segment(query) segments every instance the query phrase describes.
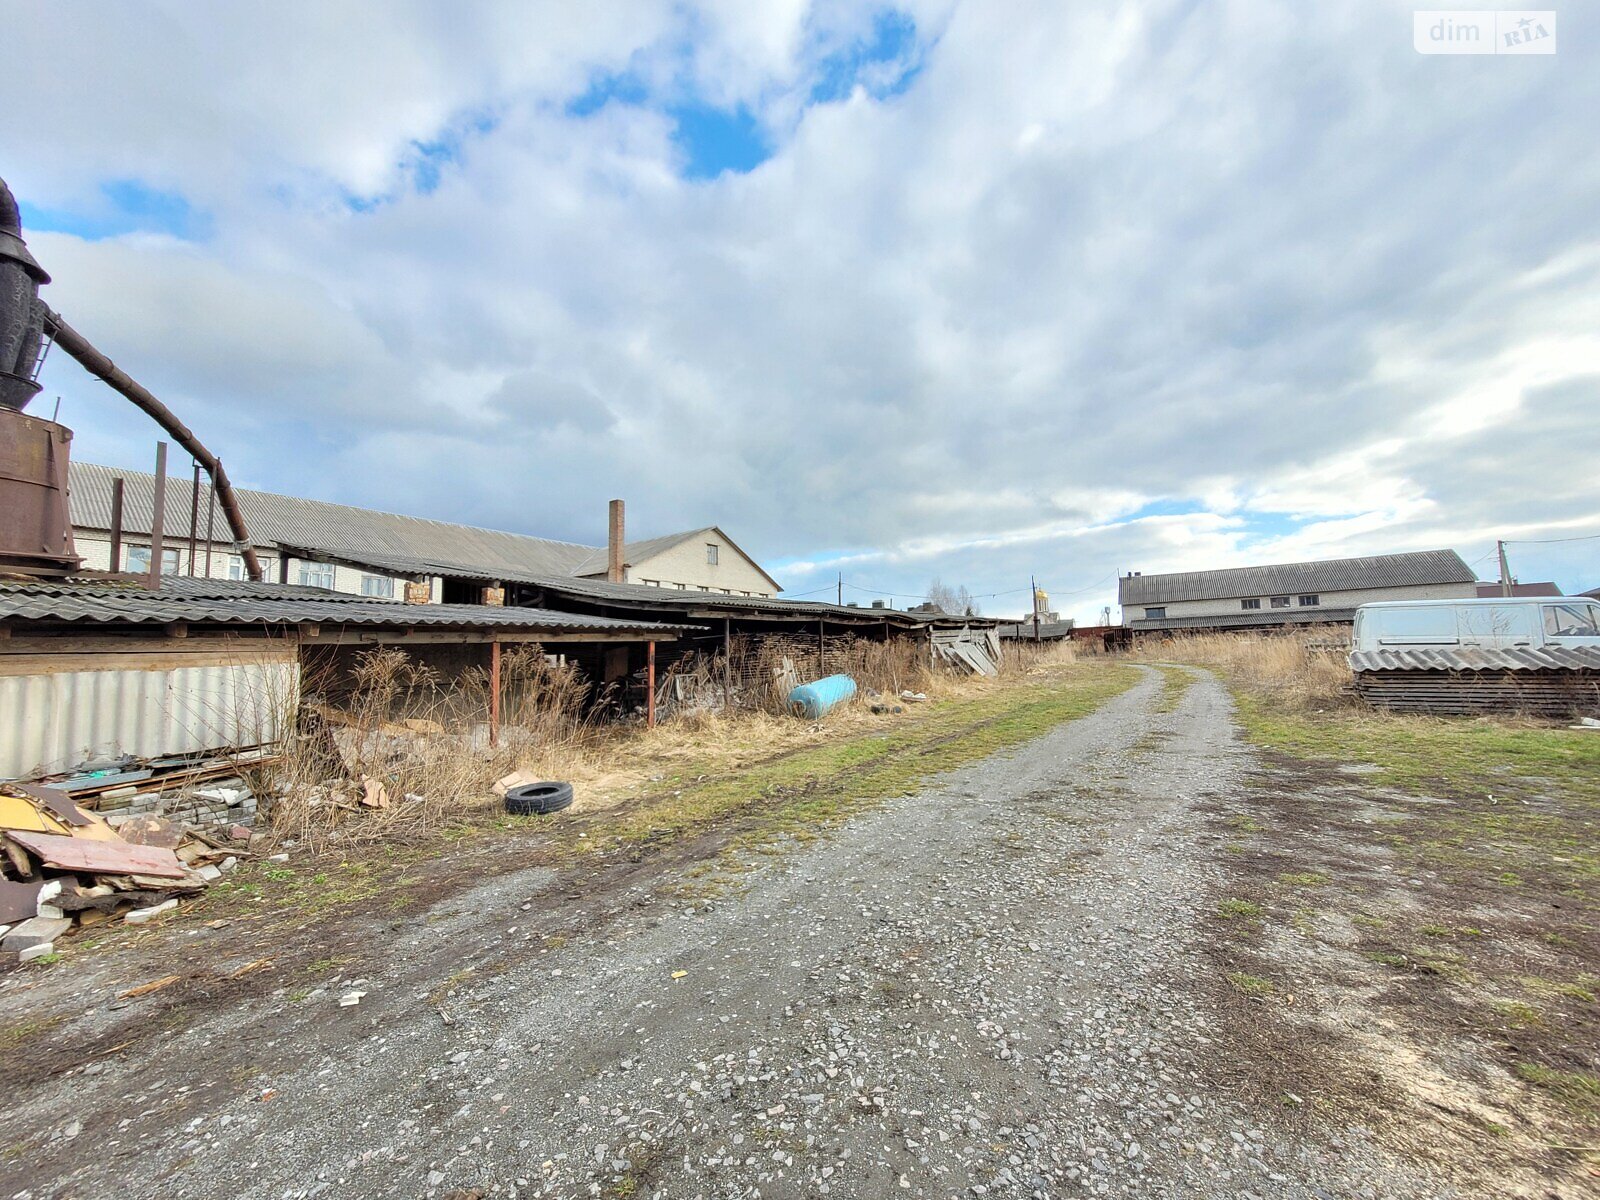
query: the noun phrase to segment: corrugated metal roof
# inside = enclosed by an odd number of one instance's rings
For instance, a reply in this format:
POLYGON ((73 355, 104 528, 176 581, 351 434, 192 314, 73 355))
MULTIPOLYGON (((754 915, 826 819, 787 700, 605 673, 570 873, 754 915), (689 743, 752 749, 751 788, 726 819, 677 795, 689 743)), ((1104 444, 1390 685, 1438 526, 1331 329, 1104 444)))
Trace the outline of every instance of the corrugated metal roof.
POLYGON ((398 628, 423 627, 446 629, 634 633, 644 636, 676 632, 689 626, 574 614, 540 609, 470 605, 413 605, 365 597, 248 594, 231 597, 181 595, 164 590, 153 594, 136 587, 121 589, 93 585, 74 592, 59 583, 41 587, 9 586, 0 591, 0 619, 110 624, 333 625, 357 625, 398 628))
POLYGON ((777 597, 730 596, 725 594, 552 575, 513 570, 490 572, 477 564, 361 550, 340 550, 312 545, 294 545, 293 550, 400 575, 433 575, 484 582, 495 580, 538 587, 552 593, 603 603, 611 602, 674 611, 698 609, 756 610, 776 614, 792 614, 801 619, 841 616, 856 620, 885 618, 904 626, 975 624, 981 626, 998 624, 991 618, 959 618, 936 614, 917 614, 891 609, 872 609, 777 597))
MULTIPOLYGON (((235 488, 252 541, 257 545, 283 544, 357 548, 426 557, 436 555, 478 563, 482 566, 565 575, 591 557, 594 547, 306 499, 235 488)), ((126 532, 149 533, 152 521, 154 475, 75 462, 71 468, 70 506, 73 525, 84 528, 110 529, 112 478, 125 479, 123 527, 126 532)), ((166 528, 169 537, 187 529, 192 481, 180 473, 167 479, 166 528)), ((203 480, 200 499, 202 529, 210 496, 203 480)), ((220 538, 226 541, 226 524, 219 518, 216 523, 220 538)))
POLYGON ((1356 609, 1306 608, 1205 616, 1130 620, 1126 627, 1135 630, 1189 629, 1212 628, 1236 628, 1293 624, 1314 624, 1353 623, 1356 609))
POLYGON ((1580 670, 1600 670, 1600 647, 1546 647, 1493 649, 1478 647, 1420 647, 1353 652, 1348 656, 1351 669, 1356 672, 1383 671, 1525 671, 1559 669, 1580 670))
POLYGON ((1447 584, 1475 584, 1477 577, 1454 550, 1437 550, 1387 555, 1191 572, 1122 577, 1119 582, 1119 603, 1129 605, 1260 596, 1285 595, 1447 584))
MULTIPOLYGON (((174 575, 162 576, 160 595, 194 599, 237 599, 254 597, 275 599, 302 598, 332 601, 363 602, 373 598, 309 586, 174 575)), ((59 580, 0 580, 0 593, 23 591, 32 594, 55 594, 77 596, 104 595, 150 595, 141 582, 132 579, 78 576, 59 580)))

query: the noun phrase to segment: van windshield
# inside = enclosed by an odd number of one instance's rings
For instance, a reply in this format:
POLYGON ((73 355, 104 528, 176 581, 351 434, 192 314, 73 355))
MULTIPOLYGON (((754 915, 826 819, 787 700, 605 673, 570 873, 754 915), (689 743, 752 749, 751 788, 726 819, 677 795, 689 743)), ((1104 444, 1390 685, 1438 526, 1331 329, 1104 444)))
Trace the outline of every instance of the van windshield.
POLYGON ((1544 611, 1544 621, 1546 633, 1551 636, 1564 637, 1600 637, 1600 623, 1596 619, 1596 610, 1594 606, 1574 604, 1545 606, 1544 611))

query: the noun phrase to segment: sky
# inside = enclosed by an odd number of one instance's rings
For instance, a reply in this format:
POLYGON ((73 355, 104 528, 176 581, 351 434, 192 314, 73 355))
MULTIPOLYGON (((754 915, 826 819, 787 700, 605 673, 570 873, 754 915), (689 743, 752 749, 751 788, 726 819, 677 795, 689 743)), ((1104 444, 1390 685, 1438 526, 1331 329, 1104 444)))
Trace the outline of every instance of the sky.
MULTIPOLYGON (((1493 579, 1495 539, 1506 538, 1515 575, 1577 590, 1600 585, 1600 537, 1600 512, 1600 203, 1598 10, 1562 9, 1555 55, 1421 56, 1412 46, 1412 8, 1382 1, 1049 3, 728 0, 720 3, 168 3, 56 0, 11 11, 0 91, 0 172, 21 200, 29 247, 54 277, 45 300, 184 418, 245 486, 599 545, 610 497, 625 497, 633 538, 717 523, 774 573, 790 594, 916 602, 934 577, 969 589, 991 615, 1025 611, 1032 577, 1062 613, 1091 621, 1115 601, 1117 575, 1449 547, 1493 579)), ((79 459, 148 470, 157 428, 60 353, 48 359, 35 412, 59 401, 79 459)))

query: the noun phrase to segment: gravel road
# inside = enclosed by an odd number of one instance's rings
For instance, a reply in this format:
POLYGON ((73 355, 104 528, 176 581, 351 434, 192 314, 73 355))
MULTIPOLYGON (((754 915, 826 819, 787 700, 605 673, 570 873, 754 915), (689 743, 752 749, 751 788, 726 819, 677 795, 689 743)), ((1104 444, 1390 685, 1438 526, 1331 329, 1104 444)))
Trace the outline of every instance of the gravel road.
MULTIPOLYGON (((4 1178, 22 1196, 205 1198, 582 1196, 731 1197, 1429 1197, 1456 1193, 1355 1136, 1311 1136, 1287 1112, 1250 1110, 1216 1086, 1229 1038, 1209 1003, 1199 927, 1217 886, 1197 806, 1237 788, 1250 752, 1237 742, 1224 690, 1202 677, 1173 712, 1160 712, 1161 682, 1154 673, 1092 715, 860 816, 830 839, 766 857, 725 896, 682 899, 660 881, 617 894, 593 933, 556 948, 529 930, 530 915, 554 902, 547 873, 504 877, 396 934, 394 977, 349 982, 368 994, 355 1007, 337 1008, 337 989, 299 1002, 319 1009, 317 1033, 282 1033, 283 1071, 249 1083, 214 1079, 178 1123, 154 1101, 49 1164, 48 1183, 8 1165, 4 1178), (442 1013, 405 964, 432 963, 435 980, 464 967, 459 942, 473 928, 483 968, 464 980, 442 1013)), ((235 1011, 175 1035, 164 1054, 199 1053, 253 1021, 235 1011)))

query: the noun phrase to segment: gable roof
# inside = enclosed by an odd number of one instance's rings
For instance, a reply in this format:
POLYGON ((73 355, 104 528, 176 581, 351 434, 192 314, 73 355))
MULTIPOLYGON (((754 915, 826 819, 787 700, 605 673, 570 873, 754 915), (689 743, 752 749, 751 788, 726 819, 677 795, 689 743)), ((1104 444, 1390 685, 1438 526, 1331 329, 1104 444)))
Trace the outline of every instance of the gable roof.
MULTIPOLYGON (((363 562, 387 555, 413 563, 426 561, 469 565, 484 577, 555 577, 605 572, 607 553, 603 548, 246 489, 235 489, 253 545, 360 555, 363 562)), ((70 477, 70 513, 75 528, 110 529, 112 479, 124 478, 123 532, 146 535, 151 531, 155 479, 152 474, 74 462, 70 477)), ((640 562, 706 532, 716 532, 780 591, 781 587, 720 528, 713 526, 626 544, 625 562, 640 562)), ((167 476, 164 525, 168 539, 187 535, 193 480, 180 474, 167 476)), ((204 481, 200 491, 200 531, 203 538, 210 496, 204 481)), ((218 542, 231 540, 219 513, 215 527, 218 542)))
MULTIPOLYGON (((624 565, 630 567, 641 565, 658 555, 688 541, 698 539, 709 533, 714 533, 724 541, 770 583, 775 591, 783 591, 781 585, 774 579, 719 526, 709 526, 624 544, 624 565)), ((588 577, 604 577, 609 565, 607 548, 599 548, 586 560, 570 572, 574 575, 588 577)))
POLYGON ((1125 606, 1196 600, 1313 593, 1476 582, 1476 575, 1452 549, 1397 554, 1167 574, 1125 576, 1119 580, 1119 603, 1125 606))

